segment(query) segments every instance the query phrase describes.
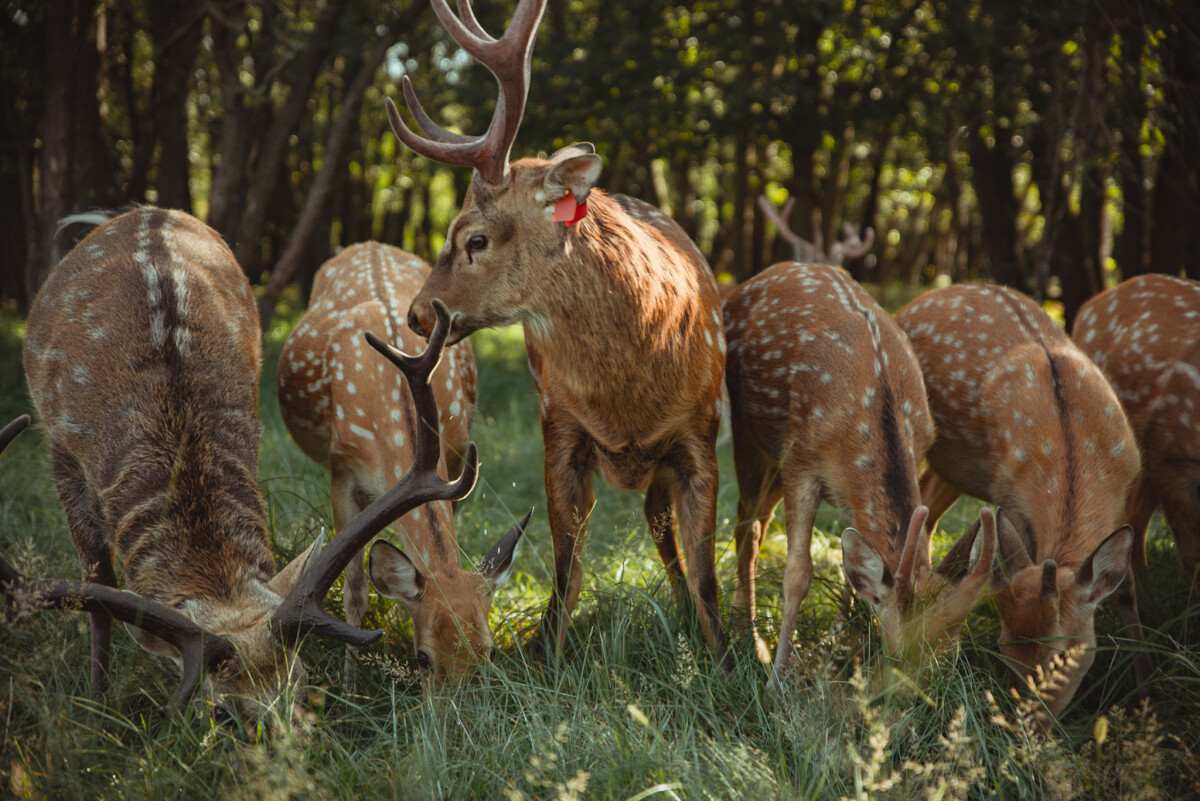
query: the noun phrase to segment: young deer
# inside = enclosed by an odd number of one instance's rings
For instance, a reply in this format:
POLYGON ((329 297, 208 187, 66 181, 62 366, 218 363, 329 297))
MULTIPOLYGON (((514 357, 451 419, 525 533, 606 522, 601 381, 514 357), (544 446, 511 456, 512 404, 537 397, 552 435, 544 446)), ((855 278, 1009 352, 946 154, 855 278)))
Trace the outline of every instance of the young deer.
MULTIPOLYGON (((359 332, 366 330, 385 332, 387 340, 411 350, 421 342, 396 315, 406 309, 429 273, 429 266, 417 257, 390 245, 368 242, 348 247, 321 268, 315 279, 309 307, 285 343, 278 368, 277 391, 284 422, 302 451, 331 472, 331 503, 336 527, 339 531, 404 473, 413 461, 418 422, 405 381, 379 356, 363 349, 359 332)), ((439 501, 409 512, 398 523, 407 555, 381 539, 371 547, 370 569, 372 581, 380 594, 403 601, 413 613, 415 648, 420 666, 435 680, 467 672, 492 649, 488 612, 495 587, 509 577, 525 523, 508 532, 484 559, 480 573, 464 570, 459 560, 451 503, 439 501)), ((432 391, 440 412, 441 469, 452 479, 460 474, 476 400, 476 370, 469 339, 448 348, 432 377, 432 391)), ((368 591, 361 552, 346 565, 343 596, 347 622, 359 625, 366 610, 368 591)), ((353 652, 347 656, 347 677, 353 677, 353 652)))
POLYGON ((260 425, 257 406, 262 345, 250 285, 220 235, 186 213, 144 208, 115 217, 92 232, 57 265, 38 294, 29 315, 24 360, 30 391, 51 442, 56 483, 83 569, 84 582, 28 579, 4 566, 4 595, 28 608, 83 608, 91 613, 92 689, 99 699, 107 685, 111 618, 121 620, 141 646, 178 663, 183 675, 172 706, 185 704, 207 673, 215 672, 219 692, 247 713, 273 701, 284 686, 304 682, 306 675, 295 648, 307 632, 358 646, 374 642, 383 632, 366 632, 328 615, 319 605, 338 574, 371 537, 398 516, 432 500, 464 498, 473 485, 476 469, 475 448, 469 448, 462 477, 450 484, 437 477, 436 407, 427 383, 446 333, 445 319, 437 324, 425 355, 413 360, 372 339, 407 376, 424 426, 418 426, 417 457, 410 472, 322 548, 320 540, 277 574, 269 545, 256 467, 260 425), (126 592, 115 592, 114 553, 122 562, 126 592))
POLYGON ((917 480, 919 462, 935 436, 918 363, 903 333, 870 296, 840 267, 780 262, 739 286, 723 303, 728 352, 726 371, 739 499, 736 535, 739 582, 732 605, 748 614, 759 658, 768 662, 768 651, 754 629, 755 573, 759 549, 776 505, 785 500, 788 546, 780 636, 774 662, 776 680, 784 674, 791 652, 791 636, 800 603, 808 592, 812 574, 810 543, 816 512, 822 498, 852 513, 856 528, 847 528, 842 536, 845 571, 853 587, 873 606, 891 650, 937 642, 956 633, 986 580, 995 546, 990 517, 972 565, 970 558, 979 525, 964 536, 935 572, 931 570, 929 538, 917 480))
POLYGON ((802 263, 814 263, 841 266, 846 259, 860 258, 869 252, 874 242, 874 230, 867 226, 865 237, 861 237, 850 223, 843 223, 844 241, 835 242, 825 254, 822 232, 821 215, 819 208, 813 208, 813 242, 806 241, 791 229, 788 220, 795 204, 795 197, 789 197, 780 213, 764 194, 758 197, 758 204, 765 217, 776 226, 780 236, 793 247, 793 260, 802 263))
POLYGON ((929 470, 921 477, 922 495, 934 523, 962 492, 996 504, 1000 557, 990 580, 1001 620, 1000 651, 1019 682, 1039 666, 1048 667, 1056 653, 1081 644, 1089 649, 1045 695, 1050 713, 1057 716, 1069 703, 1094 657, 1094 608, 1107 596, 1123 586, 1116 603, 1131 637, 1142 639, 1131 582, 1123 582, 1128 572, 1132 532, 1123 522, 1125 499, 1138 470, 1137 444, 1113 391, 1098 369, 1030 298, 1004 287, 958 285, 928 292, 901 309, 896 319, 909 338, 921 364, 937 436, 928 453, 929 470))
POLYGON ((1185 571, 1192 581, 1193 593, 1200 597, 1200 437, 1196 424, 1200 416, 1200 282, 1159 274, 1149 274, 1132 278, 1090 300, 1081 308, 1072 332, 1077 345, 1092 358, 1109 379, 1127 415, 1141 451, 1142 471, 1127 504, 1126 517, 1133 529, 1135 569, 1145 568, 1145 536, 1152 513, 1160 503, 1176 540, 1185 571))
POLYGON ((407 105, 427 139, 411 133, 389 100, 387 107, 394 133, 412 150, 440 162, 475 167, 474 177, 429 278, 409 309, 409 326, 421 333, 431 326, 431 299, 441 298, 453 312, 452 341, 483 327, 523 322, 529 363, 541 401, 547 499, 555 562, 554 591, 541 628, 542 642, 554 652, 562 647, 567 617, 581 590, 585 526, 594 500, 590 477, 597 471, 616 487, 646 490, 644 509, 661 556, 677 591, 685 578, 680 559, 686 559, 686 584, 713 652, 725 667, 730 665, 719 615, 714 538, 718 479, 715 452, 724 364, 724 345, 716 284, 702 256, 679 227, 655 208, 636 200, 595 190, 602 162, 590 144, 574 144, 549 157, 507 161, 526 100, 533 40, 546 0, 521 0, 505 37, 496 40, 482 30, 465 0, 458 4, 461 20, 440 0, 433 0, 435 12, 456 41, 497 76, 501 93, 488 134, 472 138, 441 129, 423 112, 407 79, 402 82, 407 105))

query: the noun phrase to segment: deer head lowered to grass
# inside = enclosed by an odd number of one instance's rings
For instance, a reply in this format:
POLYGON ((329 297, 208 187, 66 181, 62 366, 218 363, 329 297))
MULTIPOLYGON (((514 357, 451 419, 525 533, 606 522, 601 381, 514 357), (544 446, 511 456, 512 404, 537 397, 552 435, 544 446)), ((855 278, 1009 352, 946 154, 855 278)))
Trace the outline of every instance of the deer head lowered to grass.
MULTIPOLYGON (((1124 522, 1125 499, 1139 468, 1136 441, 1114 392, 1098 369, 1034 301, 1008 288, 965 284, 929 291, 902 308, 896 318, 920 360, 937 436, 928 453, 929 470, 921 477, 922 496, 934 523, 963 492, 996 504, 999 557, 990 581, 1002 624, 999 649, 1017 681, 1050 665, 1057 653, 1082 645, 1088 649, 1046 694, 1048 712, 1058 716, 1070 701, 1095 657, 1094 611, 1099 602, 1119 588, 1116 603, 1130 637, 1142 640, 1129 567, 1132 532, 1124 522)), ((1150 673, 1144 652, 1135 663, 1142 681, 1150 673)))
POLYGON ((776 681, 784 675, 791 655, 791 636, 801 600, 807 595, 813 572, 810 544, 817 509, 822 498, 852 512, 855 526, 843 532, 844 566, 851 585, 872 605, 891 651, 918 649, 953 638, 987 578, 994 551, 994 526, 989 515, 965 535, 936 570, 931 568, 930 541, 918 484, 918 466, 935 435, 918 364, 905 335, 862 287, 838 266, 780 262, 738 286, 724 301, 724 317, 728 351, 726 379, 731 403, 731 427, 739 491, 737 541, 739 582, 732 605, 748 616, 759 658, 768 662, 769 654, 754 628, 756 562, 774 507, 785 500, 788 547, 779 641, 774 662, 776 681))
POLYGON ((576 603, 582 580, 583 536, 594 498, 590 480, 598 472, 616 487, 646 490, 644 510, 676 591, 685 583, 713 652, 728 667, 714 565, 717 474, 715 451, 724 364, 724 345, 716 284, 704 259, 679 226, 648 204, 595 189, 602 163, 591 144, 571 145, 544 159, 508 160, 528 91, 533 40, 546 0, 521 0, 505 36, 496 40, 482 29, 465 0, 456 18, 443 0, 433 0, 436 15, 458 43, 496 75, 501 91, 488 133, 475 137, 452 133, 435 124, 421 108, 406 77, 402 83, 406 102, 425 138, 412 133, 389 100, 387 107, 394 133, 412 150, 440 162, 476 168, 473 179, 427 282, 409 308, 410 327, 428 332, 432 321, 431 298, 443 299, 453 315, 452 342, 482 327, 522 322, 530 366, 541 401, 547 499, 555 562, 553 594, 542 625, 542 642, 555 652, 562 646, 567 616, 576 603))
MULTIPOLYGON (((304 453, 331 472, 331 505, 339 531, 404 473, 413 460, 419 425, 405 380, 386 366, 385 359, 362 349, 360 330, 385 332, 387 341, 415 350, 422 343, 401 318, 430 271, 428 265, 411 253, 373 241, 347 247, 318 270, 307 311, 286 341, 280 357, 276 388, 284 421, 304 453)), ((438 501, 411 511, 397 522, 406 554, 380 539, 371 546, 371 580, 380 594, 403 601, 413 614, 415 648, 420 667, 434 679, 465 673, 490 654, 492 643, 488 612, 495 588, 509 576, 528 517, 504 536, 482 561, 480 572, 464 570, 460 562, 450 501, 438 501)), ((469 339, 448 347, 429 382, 440 416, 442 471, 451 478, 460 475, 476 400, 476 370, 469 339)), ((347 622, 359 626, 368 602, 361 553, 347 563, 343 594, 347 622)), ((352 654, 347 654, 347 683, 353 685, 352 654)))
POLYGON ((118 216, 93 231, 52 272, 32 304, 23 357, 30 390, 51 443, 56 483, 83 569, 84 582, 27 578, 5 565, 2 588, 8 601, 26 609, 53 607, 87 610, 91 614, 92 691, 101 698, 108 682, 110 621, 120 619, 143 648, 177 662, 183 675, 171 706, 186 704, 208 672, 215 676, 217 693, 251 714, 274 702, 287 686, 303 683, 307 674, 296 653, 299 638, 309 633, 359 646, 374 642, 383 632, 365 632, 325 613, 320 604, 339 573, 369 539, 396 518, 430 501, 462 498, 471 490, 476 474, 476 452, 469 446, 460 478, 450 484, 438 477, 437 409, 427 383, 440 355, 448 321, 441 315, 422 357, 405 357, 369 335, 368 340, 407 375, 419 418, 415 463, 406 475, 323 546, 320 539, 279 572, 275 570, 257 478, 258 400, 261 348, 258 321, 249 284, 220 235, 186 213, 144 208, 118 216), (115 591, 114 555, 123 565, 126 592, 115 591))

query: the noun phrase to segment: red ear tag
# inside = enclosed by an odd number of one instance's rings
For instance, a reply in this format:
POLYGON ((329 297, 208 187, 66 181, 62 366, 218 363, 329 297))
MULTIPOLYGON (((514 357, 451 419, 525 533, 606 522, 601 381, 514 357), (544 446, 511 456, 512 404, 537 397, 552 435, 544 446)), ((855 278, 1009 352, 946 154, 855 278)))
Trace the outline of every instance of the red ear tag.
POLYGON ((552 221, 563 222, 566 226, 570 226, 584 217, 587 211, 586 199, 583 203, 577 203, 572 193, 568 189, 566 194, 555 203, 552 221))

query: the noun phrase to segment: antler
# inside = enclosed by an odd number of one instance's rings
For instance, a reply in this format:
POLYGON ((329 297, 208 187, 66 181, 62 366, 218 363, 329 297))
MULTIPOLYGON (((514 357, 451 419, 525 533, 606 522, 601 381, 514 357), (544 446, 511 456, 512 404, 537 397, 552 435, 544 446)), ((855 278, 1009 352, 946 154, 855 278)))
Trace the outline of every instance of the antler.
POLYGON ((439 299, 432 302, 437 318, 425 352, 416 357, 408 356, 369 333, 365 334, 367 341, 401 370, 407 378, 419 421, 413 464, 401 480, 353 519, 330 543, 310 558, 297 584, 272 617, 273 628, 284 641, 295 642, 303 635, 312 633, 355 646, 369 645, 379 639, 383 631, 366 632, 330 615, 322 609, 321 603, 337 576, 368 541, 397 518, 426 503, 439 500, 461 500, 473 489, 477 475, 477 451, 473 442, 468 445, 462 473, 454 482, 443 481, 436 471, 440 453, 438 411, 430 383, 430 378, 441 357, 450 322, 449 310, 439 299))
POLYGON ((507 178, 509 154, 521 120, 528 92, 534 38, 546 6, 546 0, 520 0, 509 27, 501 39, 496 39, 485 32, 473 14, 468 0, 457 0, 460 19, 451 12, 445 0, 431 0, 434 10, 442 24, 458 44, 493 73, 498 83, 500 91, 492 119, 485 134, 475 137, 453 133, 434 123, 421 107, 407 75, 402 78, 402 87, 407 107, 426 138, 413 133, 402 120, 392 100, 388 98, 385 103, 390 123, 396 136, 414 152, 443 163, 474 167, 483 183, 494 186, 503 185, 507 178))
MULTIPOLYGON (((223 637, 207 632, 178 611, 133 593, 90 582, 27 577, 0 557, 0 590, 3 594, 6 613, 17 616, 48 609, 61 609, 101 613, 151 633, 176 646, 181 653, 183 665, 180 684, 171 701, 170 708, 177 709, 183 706, 197 689, 205 673, 234 655, 233 644, 223 637)), ((0 430, 0 454, 30 422, 29 415, 22 415, 0 430)))
POLYGON ((768 220, 776 226, 780 236, 792 246, 794 260, 798 262, 824 263, 839 266, 847 259, 859 258, 869 251, 874 241, 874 230, 868 226, 865 237, 861 238, 853 226, 847 222, 843 224, 844 241, 835 242, 827 255, 824 250, 821 213, 819 208, 813 208, 812 215, 813 243, 808 242, 792 231, 787 221, 794 206, 795 198, 790 196, 779 213, 764 194, 758 197, 758 205, 768 220))
POLYGON ((830 262, 839 265, 846 259, 860 258, 869 251, 874 241, 874 229, 867 226, 865 237, 861 238, 855 228, 849 223, 843 223, 843 230, 844 240, 833 244, 830 250, 830 262))

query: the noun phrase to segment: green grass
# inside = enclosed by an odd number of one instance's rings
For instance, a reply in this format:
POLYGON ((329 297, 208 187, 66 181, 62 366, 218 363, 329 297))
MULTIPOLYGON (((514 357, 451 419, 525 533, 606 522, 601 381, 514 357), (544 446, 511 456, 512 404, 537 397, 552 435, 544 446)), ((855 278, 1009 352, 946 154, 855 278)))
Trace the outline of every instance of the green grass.
MULTIPOLYGON (((600 799, 741 798, 1176 798, 1200 791, 1200 773, 1189 749, 1200 739, 1200 612, 1189 603, 1173 540, 1156 520, 1150 544, 1151 580, 1143 603, 1157 672, 1148 708, 1138 700, 1128 650, 1115 648, 1116 614, 1105 605, 1098 618, 1100 653, 1073 705, 1049 738, 1025 727, 1030 705, 1012 700, 993 653, 999 625, 989 600, 978 604, 959 648, 913 675, 903 675, 881 654, 879 635, 865 604, 855 601, 844 621, 837 610, 841 589, 837 536, 847 521, 833 509, 823 511, 814 545, 819 576, 802 610, 795 641, 800 667, 780 697, 764 692, 765 671, 742 645, 733 674, 718 673, 695 628, 681 619, 642 519, 640 495, 596 485, 598 501, 585 551, 585 586, 566 651, 558 664, 528 663, 522 652, 548 598, 552 556, 545 514, 537 407, 517 328, 476 334, 481 399, 473 433, 482 458, 479 485, 457 512, 457 529, 465 560, 476 559, 532 505, 537 508, 514 578, 499 591, 492 614, 500 652, 478 682, 431 692, 418 687, 406 612, 375 599, 367 623, 385 627, 385 641, 364 651, 359 696, 347 697, 340 688, 342 650, 322 642, 306 641, 302 651, 315 686, 308 699, 309 723, 265 743, 251 733, 216 727, 196 712, 164 719, 153 712, 174 690, 171 675, 121 633, 114 637, 115 678, 110 707, 96 709, 88 702, 86 617, 51 612, 0 627, 0 793, 32 798, 360 798, 600 799)), ((0 552, 30 573, 75 578, 79 570, 54 490, 46 444, 37 431, 21 435, 0 461, 0 552)), ((261 406, 265 426, 259 473, 280 564, 332 523, 326 474, 298 451, 285 432, 273 395, 274 365, 287 324, 269 331, 261 406)), ((0 411, 6 420, 31 408, 20 371, 21 319, 0 313, 0 411)), ((726 600, 735 575, 732 533, 736 494, 728 444, 722 446, 717 551, 726 600)), ((763 552, 760 627, 773 642, 785 545, 777 522, 763 552)), ((963 501, 944 520, 942 548, 975 517, 979 504, 963 501)), ((335 590, 328 608, 341 609, 335 590)))

